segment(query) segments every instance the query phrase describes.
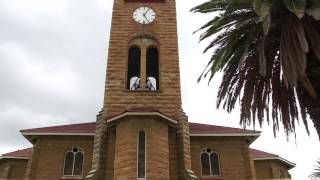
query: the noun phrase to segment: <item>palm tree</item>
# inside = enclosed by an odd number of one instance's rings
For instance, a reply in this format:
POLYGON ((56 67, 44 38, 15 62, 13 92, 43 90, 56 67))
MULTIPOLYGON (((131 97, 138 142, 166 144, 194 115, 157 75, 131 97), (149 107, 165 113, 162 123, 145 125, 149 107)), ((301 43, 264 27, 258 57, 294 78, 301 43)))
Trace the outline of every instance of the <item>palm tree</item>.
POLYGON ((316 177, 320 178, 320 160, 316 162, 318 164, 316 165, 315 166, 314 172, 309 176, 312 177, 316 177))
POLYGON ((312 120, 320 139, 320 97, 320 43, 320 0, 210 0, 190 10, 196 13, 219 13, 214 18, 202 26, 198 31, 201 31, 200 40, 212 39, 203 52, 212 51, 212 55, 205 69, 198 80, 208 76, 209 83, 217 71, 223 71, 223 80, 220 85, 217 97, 217 108, 221 107, 229 112, 233 110, 239 98, 241 109, 240 122, 244 127, 251 124, 255 125, 258 121, 260 127, 265 120, 273 125, 274 135, 278 130, 281 122, 287 135, 295 132, 296 123, 299 122, 299 111, 308 134, 307 115, 312 120))

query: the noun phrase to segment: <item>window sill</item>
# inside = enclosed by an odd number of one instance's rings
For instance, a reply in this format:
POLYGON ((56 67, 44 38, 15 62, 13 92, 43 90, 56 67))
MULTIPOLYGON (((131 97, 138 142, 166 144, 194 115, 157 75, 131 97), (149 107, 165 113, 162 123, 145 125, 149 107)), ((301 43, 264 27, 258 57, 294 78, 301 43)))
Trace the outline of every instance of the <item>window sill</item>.
POLYGON ((208 180, 223 180, 223 177, 219 176, 202 176, 201 179, 208 180))
POLYGON ((123 91, 130 93, 139 93, 143 92, 152 93, 156 93, 163 92, 161 90, 157 90, 153 91, 146 89, 131 90, 126 89, 126 90, 123 91))
POLYGON ((81 176, 63 176, 61 177, 60 178, 60 179, 65 180, 80 180, 84 178, 81 176))

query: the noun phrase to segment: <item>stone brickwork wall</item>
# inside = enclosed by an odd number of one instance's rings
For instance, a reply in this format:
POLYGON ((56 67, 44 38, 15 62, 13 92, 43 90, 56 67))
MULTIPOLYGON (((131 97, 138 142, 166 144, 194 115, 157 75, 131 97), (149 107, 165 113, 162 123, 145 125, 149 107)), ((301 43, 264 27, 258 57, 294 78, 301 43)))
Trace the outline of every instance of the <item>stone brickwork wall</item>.
POLYGON ((129 117, 119 121, 116 126, 116 137, 115 158, 114 165, 115 171, 114 180, 120 180, 137 179, 137 149, 138 137, 139 131, 143 130, 146 134, 146 179, 169 179, 169 154, 168 131, 168 124, 164 122, 157 120, 153 118, 141 117, 129 117))
POLYGON ((259 161, 254 161, 254 164, 256 172, 257 180, 261 180, 280 179, 291 179, 291 175, 290 175, 286 166, 278 161, 272 160, 257 160, 259 161))
POLYGON ((14 180, 23 179, 25 175, 27 163, 29 161, 26 159, 1 159, 0 162, 0 180, 14 180))
POLYGON ((122 112, 132 105, 136 106, 153 107, 165 114, 172 117, 181 109, 180 82, 178 48, 175 1, 176 0, 166 0, 165 3, 125 3, 124 0, 115 0, 113 10, 112 23, 109 46, 109 53, 108 58, 104 105, 106 117, 114 116, 122 112), (129 42, 134 38, 143 35, 151 36, 157 40, 159 44, 159 64, 160 90, 155 92, 146 91, 133 92, 126 89, 126 81, 129 42), (133 19, 133 11, 137 8, 144 5, 153 8, 157 14, 156 19, 152 24, 143 26, 137 23, 133 19))
POLYGON ((169 167, 170 173, 170 180, 175 180, 179 179, 179 174, 178 169, 179 171, 178 160, 179 162, 178 155, 178 150, 177 137, 176 128, 170 127, 169 128, 169 133, 168 131, 169 138, 168 136, 169 144, 169 163, 170 169, 169 167))
POLYGON ((116 135, 116 131, 115 127, 111 127, 113 128, 108 129, 108 134, 106 151, 106 179, 114 179, 114 169, 115 151, 116 135))
MULTIPOLYGON (((206 179, 201 176, 201 168, 200 153, 203 148, 211 148, 215 151, 219 153, 220 161, 221 173, 222 175, 220 179, 230 180, 251 180, 255 179, 254 168, 253 170, 251 159, 247 149, 249 148, 244 138, 240 137, 190 137, 191 149, 191 155, 192 169, 199 178, 200 179, 206 179)), ((218 179, 220 178, 208 178, 211 179, 218 179)))
POLYGON ((33 151, 32 163, 30 167, 29 173, 27 179, 32 180, 56 180, 61 178, 63 174, 64 159, 66 151, 73 147, 79 147, 83 149, 84 155, 83 173, 83 177, 88 173, 91 167, 93 144, 93 137, 91 136, 40 136, 37 141, 33 151))

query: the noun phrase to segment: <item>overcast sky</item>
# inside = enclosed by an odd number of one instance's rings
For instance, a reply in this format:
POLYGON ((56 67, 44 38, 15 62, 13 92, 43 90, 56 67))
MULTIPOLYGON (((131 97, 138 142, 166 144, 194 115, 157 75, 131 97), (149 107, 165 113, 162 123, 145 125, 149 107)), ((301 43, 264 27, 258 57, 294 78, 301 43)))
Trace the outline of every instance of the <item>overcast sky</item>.
MULTIPOLYGON (((44 126, 59 125, 71 123, 90 122, 95 120, 95 116, 102 107, 105 74, 112 7, 112 0, 0 0, 0 150, 0 154, 32 146, 21 135, 19 130, 44 126)), ((189 117, 189 121, 234 127, 239 127, 239 109, 230 114, 222 110, 215 110, 215 99, 221 75, 217 76, 209 87, 206 82, 196 83, 197 78, 211 54, 202 55, 202 51, 207 43, 198 43, 198 35, 191 34, 210 17, 192 13, 188 10, 204 0, 177 0, 179 46, 183 107, 189 117)), ((294 180, 300 180, 309 179, 308 176, 313 169, 315 162, 320 156, 320 144, 310 121, 311 137, 307 136, 303 127, 297 127, 297 139, 291 136, 288 142, 282 131, 277 138, 273 138, 272 128, 265 125, 261 137, 253 143, 252 147, 280 155, 284 158, 297 164, 296 168, 290 171, 294 180)))

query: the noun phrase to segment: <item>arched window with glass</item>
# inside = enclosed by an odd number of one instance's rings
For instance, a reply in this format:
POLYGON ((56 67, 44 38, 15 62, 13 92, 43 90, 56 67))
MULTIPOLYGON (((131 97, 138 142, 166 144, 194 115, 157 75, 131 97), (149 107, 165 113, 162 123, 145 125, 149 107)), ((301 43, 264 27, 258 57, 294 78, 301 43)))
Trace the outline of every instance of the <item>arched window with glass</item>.
POLYGON ((146 133, 143 131, 139 131, 138 137, 137 150, 137 179, 140 180, 145 180, 146 178, 146 133))
POLYGON ((84 153, 82 149, 78 147, 73 147, 65 153, 64 165, 63 172, 63 176, 81 176, 83 171, 84 153))
POLYGON ((213 149, 211 148, 204 148, 206 149, 202 149, 200 156, 201 162, 201 170, 202 176, 221 176, 220 168, 220 164, 219 155, 217 152, 213 151, 213 149))

